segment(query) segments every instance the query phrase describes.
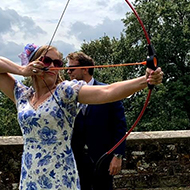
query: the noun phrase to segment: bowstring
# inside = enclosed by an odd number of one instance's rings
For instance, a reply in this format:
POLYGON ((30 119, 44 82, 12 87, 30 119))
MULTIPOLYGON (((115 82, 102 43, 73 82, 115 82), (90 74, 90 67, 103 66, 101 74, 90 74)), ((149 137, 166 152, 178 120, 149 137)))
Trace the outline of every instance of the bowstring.
POLYGON ((47 48, 44 57, 46 55, 51 45, 56 33, 57 33, 57 31, 60 25, 64 15, 69 4, 70 0, 68 0, 63 10, 58 22, 53 34, 51 38, 47 48))
MULTIPOLYGON (((66 11, 69 4, 70 0, 68 0, 63 10, 58 22, 53 34, 51 38, 45 53, 44 56, 46 55, 51 45, 56 33, 57 33, 57 31, 60 25, 64 15, 66 11)), ((64 112, 58 102, 58 101, 50 89, 48 85, 44 79, 43 77, 42 79, 47 88, 51 94, 52 96, 55 100, 59 107, 62 111, 64 114, 64 112)))

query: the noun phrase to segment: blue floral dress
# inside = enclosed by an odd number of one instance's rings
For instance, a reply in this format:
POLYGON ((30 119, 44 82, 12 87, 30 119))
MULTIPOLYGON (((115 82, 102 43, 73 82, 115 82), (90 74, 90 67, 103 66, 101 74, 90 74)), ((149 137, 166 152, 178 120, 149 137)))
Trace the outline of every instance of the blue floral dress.
POLYGON ((47 189, 56 190, 78 190, 80 189, 78 173, 70 143, 73 127, 75 117, 79 110, 77 103, 78 92, 84 83, 86 82, 74 80, 72 81, 65 81, 59 84, 52 95, 39 105, 37 109, 34 109, 29 102, 30 97, 33 95, 34 91, 32 87, 28 88, 21 83, 16 81, 14 90, 16 102, 16 106, 18 111, 18 119, 23 135, 24 143, 24 147, 22 159, 21 176, 19 188, 21 190, 43 190, 47 189), (54 96, 58 100, 55 102, 54 96))

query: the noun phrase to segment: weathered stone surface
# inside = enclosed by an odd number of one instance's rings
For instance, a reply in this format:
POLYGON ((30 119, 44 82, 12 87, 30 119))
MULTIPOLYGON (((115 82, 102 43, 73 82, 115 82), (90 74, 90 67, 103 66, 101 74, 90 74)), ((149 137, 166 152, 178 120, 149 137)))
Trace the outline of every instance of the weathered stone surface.
POLYGON ((162 132, 142 132, 133 133, 130 138, 128 138, 126 145, 126 156, 123 162, 123 168, 119 175, 115 176, 114 180, 114 184, 116 189, 141 189, 156 188, 177 187, 181 187, 190 186, 190 135, 189 131, 164 131, 162 132))
POLYGON ((18 185, 19 180, 20 176, 21 160, 22 153, 23 149, 22 145, 12 145, 8 146, 0 146, 0 190, 13 190, 13 186, 12 184, 16 183, 14 186, 15 187, 16 185, 17 188, 14 190, 18 190, 18 185))
MULTIPOLYGON (((126 143, 126 155, 123 161, 123 165, 121 173, 114 177, 114 186, 115 190, 154 190, 190 190, 190 129, 185 131, 172 131, 150 132, 132 132, 129 136, 126 143)), ((23 140, 21 136, 15 137, 0 137, 0 190, 18 190, 18 184, 20 176, 21 159, 23 148, 23 140)))
POLYGON ((22 136, 0 136, 0 146, 5 145, 22 145, 23 144, 23 140, 22 136))

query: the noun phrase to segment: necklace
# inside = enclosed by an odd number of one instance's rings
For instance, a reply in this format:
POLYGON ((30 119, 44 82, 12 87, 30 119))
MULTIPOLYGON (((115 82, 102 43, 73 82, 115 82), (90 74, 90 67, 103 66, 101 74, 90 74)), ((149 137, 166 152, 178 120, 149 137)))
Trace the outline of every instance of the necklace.
POLYGON ((53 93, 56 87, 57 86, 54 86, 50 89, 48 86, 48 90, 44 95, 43 93, 40 97, 39 95, 37 96, 35 91, 33 95, 31 98, 30 102, 33 108, 34 107, 35 108, 39 106, 37 105, 39 105, 45 101, 48 97, 50 97, 51 94, 53 97, 53 93))
POLYGON ((47 99, 48 96, 49 98, 50 92, 47 92, 47 93, 41 96, 37 99, 35 97, 35 93, 31 100, 31 103, 33 107, 35 107, 39 101, 39 104, 43 102, 43 101, 47 99), (36 100, 35 101, 35 99, 36 99, 36 100))

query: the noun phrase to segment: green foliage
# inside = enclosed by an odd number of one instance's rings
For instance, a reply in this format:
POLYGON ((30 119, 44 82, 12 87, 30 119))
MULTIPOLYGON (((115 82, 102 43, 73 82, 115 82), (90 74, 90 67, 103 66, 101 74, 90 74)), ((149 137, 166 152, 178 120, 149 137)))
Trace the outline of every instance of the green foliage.
MULTIPOLYGON (((163 85, 160 85, 153 90, 152 97, 145 114, 138 125, 136 130, 140 131, 163 130, 190 129, 190 72, 190 63, 189 65, 190 56, 190 1, 184 0, 180 1, 172 0, 168 1, 160 0, 151 1, 143 0, 136 0, 134 6, 142 20, 149 35, 150 33, 151 41, 155 47, 158 56, 159 64, 164 72, 165 73, 164 78, 163 85)), ((129 62, 137 62, 146 60, 147 52, 147 43, 141 27, 134 14, 130 12, 131 13, 126 13, 126 17, 123 21, 125 26, 124 31, 119 40, 111 39, 106 36, 97 40, 86 43, 83 44, 81 50, 90 55, 95 59, 96 63, 109 63, 113 64, 129 62)), ((107 69, 103 72, 98 70, 95 76, 101 81, 111 83, 110 82, 114 81, 113 77, 121 80, 132 78, 144 74, 145 67, 140 66, 134 67, 123 67, 120 71, 114 72, 107 69)), ((132 125, 140 112, 147 96, 148 90, 144 90, 137 93, 131 97, 124 100, 126 115, 129 127, 132 125)))
POLYGON ((16 109, 15 105, 11 100, 4 96, 4 94, 0 92, 0 136, 18 135, 22 135, 21 134, 20 128, 17 121, 16 109))
MULTIPOLYGON (((98 40, 92 41, 88 43, 86 42, 83 43, 81 47, 81 51, 82 51, 93 58, 95 61, 97 66, 98 65, 107 65, 118 64, 120 63, 119 60, 116 55, 117 54, 117 50, 119 49, 118 53, 119 52, 121 48, 118 45, 118 39, 117 41, 114 37, 112 40, 107 36, 104 36, 98 40)), ((114 82, 123 80, 122 75, 119 73, 122 73, 124 69, 121 67, 113 67, 111 68, 99 68, 95 69, 94 73, 94 77, 103 82, 108 83, 112 83, 114 82)))
MULTIPOLYGON (((160 85, 153 90, 152 97, 144 116, 135 130, 141 131, 160 130, 169 130, 190 129, 190 93, 189 89, 190 83, 190 66, 189 62, 190 54, 190 1, 185 0, 179 1, 170 0, 170 1, 159 0, 151 1, 143 0, 141 1, 135 1, 135 5, 136 9, 144 23, 146 29, 151 36, 151 41, 154 45, 159 59, 159 64, 162 68, 165 74, 164 77, 163 85, 160 85)), ((125 25, 125 35, 128 42, 129 48, 131 48, 131 57, 135 57, 135 52, 141 60, 142 56, 146 52, 143 48, 146 46, 146 42, 143 38, 142 31, 139 31, 140 26, 133 14, 128 13, 123 21, 125 25)), ((138 93, 135 98, 132 98, 130 107, 134 107, 127 114, 127 119, 130 126, 134 123, 130 121, 135 119, 140 112, 138 105, 142 108, 146 95, 144 94, 146 91, 141 92, 143 93, 138 93)))

